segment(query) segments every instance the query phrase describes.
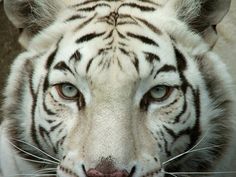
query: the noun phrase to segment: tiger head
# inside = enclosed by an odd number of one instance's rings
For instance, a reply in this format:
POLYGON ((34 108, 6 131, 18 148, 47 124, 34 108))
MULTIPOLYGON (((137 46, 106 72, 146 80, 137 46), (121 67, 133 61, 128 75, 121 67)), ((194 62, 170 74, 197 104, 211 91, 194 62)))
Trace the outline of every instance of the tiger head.
MULTIPOLYGON (((151 1, 145 0, 101 0, 72 2, 51 0, 33 1, 14 1, 7 0, 5 4, 5 9, 9 17, 18 28, 23 28, 21 40, 26 49, 14 62, 5 92, 4 115, 4 120, 9 138, 12 143, 21 156, 37 160, 33 155, 46 158, 45 162, 56 161, 46 167, 55 167, 53 174, 59 177, 121 177, 174 176, 174 172, 191 171, 207 171, 214 170, 224 159, 230 148, 230 137, 233 131, 232 122, 232 107, 233 103, 231 81, 223 63, 211 50, 216 38, 214 27, 223 17, 228 10, 230 1, 194 0, 151 1), (22 153, 22 150, 31 154, 22 153)), ((33 167, 42 169, 46 166, 38 166, 32 162, 33 167)))

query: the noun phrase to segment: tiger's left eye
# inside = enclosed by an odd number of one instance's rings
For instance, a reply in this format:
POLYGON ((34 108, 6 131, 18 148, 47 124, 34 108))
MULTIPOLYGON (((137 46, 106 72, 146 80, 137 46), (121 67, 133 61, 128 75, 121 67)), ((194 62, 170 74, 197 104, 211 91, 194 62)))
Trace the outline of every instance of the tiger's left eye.
POLYGON ((160 85, 161 86, 157 86, 153 88, 149 91, 149 95, 152 100, 155 101, 159 102, 162 101, 166 100, 170 95, 172 93, 173 89, 173 88, 168 86, 160 85))
POLYGON ((80 93, 78 89, 74 86, 72 84, 66 83, 62 83, 64 84, 60 84, 56 85, 56 89, 60 97, 64 98, 62 99, 72 100, 77 99, 79 97, 79 93, 80 93))
POLYGON ((157 85, 159 86, 156 86, 152 88, 145 94, 140 103, 140 108, 143 110, 147 110, 149 105, 154 102, 155 103, 162 102, 168 99, 172 92, 173 92, 174 88, 174 87, 162 85, 157 85))

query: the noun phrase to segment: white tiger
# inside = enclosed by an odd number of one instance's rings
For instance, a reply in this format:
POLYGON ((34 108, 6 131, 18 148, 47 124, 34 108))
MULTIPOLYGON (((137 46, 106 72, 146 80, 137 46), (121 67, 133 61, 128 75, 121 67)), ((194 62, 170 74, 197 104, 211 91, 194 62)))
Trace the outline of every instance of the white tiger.
POLYGON ((2 177, 19 176, 96 177, 172 177, 201 177, 208 176, 236 177, 235 142, 235 131, 233 111, 235 107, 232 82, 225 66, 216 54, 212 52, 212 47, 216 41, 215 27, 229 10, 230 0, 82 0, 5 0, 4 5, 7 15, 17 28, 22 28, 21 44, 27 49, 14 60, 4 94, 3 115, 0 132, 0 173, 2 177))

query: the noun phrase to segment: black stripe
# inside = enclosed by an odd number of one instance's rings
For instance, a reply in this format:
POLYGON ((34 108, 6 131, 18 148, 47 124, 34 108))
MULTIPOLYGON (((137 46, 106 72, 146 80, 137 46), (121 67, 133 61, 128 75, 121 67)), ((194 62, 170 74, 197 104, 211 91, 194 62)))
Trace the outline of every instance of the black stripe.
POLYGON ((103 38, 105 40, 110 38, 113 34, 114 30, 111 30, 107 36, 103 38))
POLYGON ((73 72, 68 65, 63 61, 62 61, 58 63, 53 67, 53 68, 57 70, 64 71, 68 71, 73 75, 75 74, 73 72))
POLYGON ((61 41, 63 37, 62 37, 57 41, 56 48, 54 50, 49 56, 46 62, 45 68, 48 70, 51 66, 54 60, 58 50, 60 41, 61 41))
POLYGON ((140 40, 142 42, 147 44, 152 45, 159 47, 159 46, 156 42, 149 38, 141 35, 137 35, 129 32, 126 34, 130 37, 140 40))
POLYGON ((133 62, 137 72, 139 73, 139 61, 137 57, 135 57, 134 60, 134 62, 133 62))
POLYGON ((163 126, 166 131, 174 140, 175 141, 178 137, 178 135, 172 130, 164 125, 163 126))
POLYGON ((81 94, 77 102, 78 110, 80 111, 81 110, 85 107, 86 103, 84 98, 82 94, 81 94))
POLYGON ((125 55, 129 57, 130 57, 129 52, 124 49, 125 48, 119 47, 119 50, 125 55))
POLYGON ((180 121, 180 117, 186 112, 187 108, 187 101, 185 95, 184 97, 184 103, 181 111, 175 118, 174 123, 178 123, 180 121))
POLYGON ((196 116, 198 120, 200 117, 200 112, 201 114, 200 109, 200 93, 198 89, 194 92, 194 96, 195 100, 194 101, 195 104, 196 116))
POLYGON ((51 133, 52 132, 56 130, 54 129, 57 129, 61 124, 62 126, 62 122, 59 122, 59 123, 51 127, 49 132, 51 133))
POLYGON ((147 21, 143 19, 139 18, 135 18, 140 21, 144 24, 156 34, 161 35, 162 35, 162 33, 160 29, 158 29, 158 28, 147 21))
POLYGON ((55 122, 57 120, 50 120, 46 119, 46 121, 50 124, 55 122))
POLYGON ((35 122, 35 114, 37 102, 37 100, 38 90, 37 93, 34 93, 33 87, 32 78, 33 71, 31 71, 29 79, 29 84, 30 92, 32 99, 31 115, 32 122, 31 125, 31 136, 34 143, 40 148, 41 148, 41 146, 38 139, 37 134, 37 132, 35 122))
POLYGON ((157 6, 162 6, 160 4, 156 3, 151 0, 138 0, 138 1, 151 4, 157 6))
POLYGON ((91 7, 87 7, 79 9, 76 10, 79 11, 89 11, 87 12, 93 11, 98 7, 110 7, 108 8, 112 7, 108 4, 104 3, 99 3, 101 4, 97 4, 91 7))
POLYGON ((105 32, 101 32, 103 33, 93 33, 87 34, 83 36, 77 40, 76 39, 76 43, 80 43, 87 42, 93 39, 101 36, 105 34, 105 32))
POLYGON ((117 26, 126 25, 137 25, 138 23, 137 22, 129 21, 121 21, 117 23, 117 26))
POLYGON ((123 70, 123 68, 119 59, 117 57, 117 62, 119 67, 120 67, 121 70, 123 70))
MULTIPOLYGON (((96 3, 101 1, 102 0, 87 0, 89 1, 87 1, 73 5, 72 7, 77 7, 82 6, 93 3, 93 4, 97 4, 96 3)), ((121 0, 103 0, 102 1, 109 2, 118 2, 121 0)))
POLYGON ((191 84, 187 81, 186 77, 185 77, 183 72, 187 69, 187 63, 185 58, 181 52, 174 46, 174 50, 176 58, 177 67, 179 74, 180 78, 182 82, 181 88, 184 94, 186 93, 188 87, 192 88, 191 84))
POLYGON ((97 57, 103 54, 109 50, 113 49, 111 48, 113 47, 106 47, 108 48, 103 48, 98 50, 97 57))
POLYGON ((183 71, 187 69, 187 66, 186 59, 182 53, 175 47, 174 46, 175 53, 177 64, 178 69, 179 71, 183 71))
MULTIPOLYGON (((107 42, 107 46, 111 46, 114 42, 114 38, 112 38, 112 39, 108 44, 107 42)), ((112 49, 112 47, 110 47, 108 48, 112 49)))
POLYGON ((126 6, 139 9, 139 10, 144 11, 155 11, 156 9, 154 7, 142 6, 138 4, 134 3, 125 3, 123 4, 118 8, 120 8, 126 6))
POLYGON ((154 60, 159 61, 160 61, 159 55, 158 57, 156 54, 155 54, 148 52, 144 52, 145 56, 145 58, 149 63, 153 63, 154 60))
POLYGON ((125 47, 127 46, 128 45, 122 42, 118 42, 118 44, 124 47, 125 47))
POLYGON ((200 93, 198 89, 195 92, 193 89, 194 97, 194 103, 196 115, 196 119, 195 124, 191 131, 190 136, 191 144, 190 142, 189 148, 192 148, 197 142, 201 134, 200 121, 200 113, 201 115, 200 106, 201 102, 200 101, 200 93))
POLYGON ((154 77, 154 80, 157 76, 157 75, 161 73, 162 72, 175 72, 178 70, 174 67, 176 66, 169 65, 165 65, 159 69, 156 73, 154 77))
MULTIPOLYGON (((169 107, 173 105, 178 102, 179 99, 175 99, 175 100, 166 106, 165 107, 169 107)), ((178 86, 175 87, 178 88, 178 86)), ((164 108, 164 107, 163 108, 164 108)))
POLYGON ((43 88, 43 89, 44 94, 47 90, 49 86, 48 73, 44 81, 43 88))
POLYGON ((81 59, 81 54, 77 49, 76 52, 70 57, 69 62, 73 59, 77 60, 75 61, 80 61, 81 59))
MULTIPOLYGON (((47 143, 50 148, 52 148, 53 152, 56 154, 57 154, 57 150, 53 144, 51 139, 50 136, 50 132, 45 129, 44 127, 40 126, 39 127, 39 132, 41 136, 44 140, 44 143, 47 143)), ((42 146, 41 149, 43 150, 42 146)))
POLYGON ((58 150, 60 145, 61 147, 64 142, 66 137, 66 136, 67 135, 63 136, 60 140, 57 141, 56 146, 58 150))
POLYGON ((45 101, 46 97, 44 95, 43 104, 43 108, 46 113, 51 116, 56 115, 56 113, 51 111, 51 110, 47 108, 45 101))
POLYGON ((85 17, 78 14, 76 15, 74 15, 67 19, 66 22, 67 22, 79 19, 85 18, 85 17))
POLYGON ((55 58, 56 53, 57 55, 58 48, 58 46, 49 56, 47 60, 45 68, 48 70, 52 64, 55 58))
POLYGON ((88 72, 93 60, 95 59, 93 58, 91 59, 90 59, 88 63, 86 69, 87 74, 88 72))
POLYGON ((117 33, 120 38, 125 39, 127 38, 121 33, 117 30, 117 33))
POLYGON ((91 3, 95 3, 100 1, 102 0, 90 0, 77 4, 76 4, 71 7, 77 7, 86 5, 91 3))
POLYGON ((171 152, 169 150, 168 146, 168 142, 165 137, 166 137, 162 130, 160 130, 161 135, 163 140, 164 140, 164 145, 165 151, 168 157, 169 156, 170 157, 171 156, 171 152))
POLYGON ((74 31, 76 32, 77 31, 84 27, 86 25, 94 19, 97 15, 97 13, 95 13, 92 17, 82 23, 76 28, 75 29, 74 31))

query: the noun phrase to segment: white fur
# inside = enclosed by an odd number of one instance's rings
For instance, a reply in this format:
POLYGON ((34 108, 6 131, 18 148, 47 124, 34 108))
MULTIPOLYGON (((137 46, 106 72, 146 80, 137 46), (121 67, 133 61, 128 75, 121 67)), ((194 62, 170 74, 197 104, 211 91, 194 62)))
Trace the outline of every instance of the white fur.
MULTIPOLYGON (((223 108, 217 107, 219 103, 211 97, 204 77, 210 76, 214 79, 219 79, 217 89, 222 88, 223 99, 233 99, 232 89, 232 82, 225 66, 215 54, 209 51, 209 47, 201 36, 191 31, 186 24, 192 16, 199 13, 199 1, 194 0, 190 1, 183 0, 167 1, 156 1, 164 6, 154 13, 146 12, 140 13, 139 9, 120 8, 119 13, 128 13, 134 17, 138 17, 150 22, 162 31, 164 35, 156 35, 144 25, 128 25, 117 27, 121 33, 133 32, 139 34, 145 34, 160 45, 159 48, 142 43, 135 39, 123 41, 127 46, 127 50, 137 54, 139 62, 139 74, 136 70, 134 64, 135 56, 128 57, 116 48, 121 38, 115 33, 113 48, 101 57, 96 55, 101 46, 106 46, 107 41, 102 38, 95 38, 91 41, 75 45, 74 40, 81 38, 84 34, 106 32, 114 28, 106 24, 95 22, 98 18, 108 14, 119 6, 119 2, 110 2, 112 8, 96 8, 97 15, 95 19, 78 31, 74 31, 83 21, 68 24, 63 22, 76 12, 67 7, 77 2, 59 1, 43 1, 37 2, 43 15, 39 25, 44 26, 54 18, 57 18, 52 24, 27 42, 25 44, 27 51, 19 56, 14 63, 9 77, 5 94, 4 111, 5 117, 1 126, 0 151, 0 169, 4 177, 20 173, 31 173, 36 170, 30 163, 23 162, 18 155, 8 158, 7 153, 12 154, 16 153, 8 142, 12 138, 8 132, 13 119, 19 119, 19 127, 25 131, 19 136, 32 145, 37 146, 30 134, 32 134, 30 127, 34 99, 31 95, 37 96, 34 113, 36 127, 41 125, 46 131, 50 131, 51 127, 46 120, 55 120, 51 125, 55 126, 62 121, 62 131, 57 130, 50 133, 51 142, 39 135, 39 131, 36 131, 41 148, 61 160, 56 173, 61 177, 69 177, 59 167, 63 166, 70 169, 81 177, 85 176, 82 170, 81 164, 85 165, 87 169, 92 168, 99 164, 100 160, 111 156, 117 168, 129 171, 135 164, 137 169, 135 177, 144 176, 151 172, 163 170, 161 164, 170 158, 164 151, 165 141, 171 144, 170 151, 173 152, 172 157, 181 153, 190 142, 188 135, 183 136, 177 141, 173 141, 173 137, 164 130, 164 125, 175 133, 179 132, 195 125, 196 113, 194 109, 196 102, 193 91, 199 90, 200 108, 201 112, 200 121, 202 134, 198 140, 203 139, 200 147, 213 146, 207 141, 219 139, 221 135, 213 132, 215 125, 211 123, 217 116, 221 116, 224 112, 223 108), (176 72, 159 74, 155 80, 149 75, 153 65, 155 74, 164 64, 177 66, 172 42, 169 36, 173 37, 176 42, 175 46, 184 56, 187 60, 187 70, 182 73, 193 87, 186 90, 186 99, 189 107, 185 113, 181 116, 180 123, 173 125, 174 118, 180 113, 184 103, 182 90, 175 89, 169 98, 162 102, 152 102, 146 111, 140 111, 140 103, 147 92, 157 85, 166 85, 171 86, 180 85, 183 81, 176 72), (76 102, 66 100, 61 97, 54 85, 63 82, 69 82, 79 89, 84 96, 87 109, 79 110, 76 102), (59 49, 51 66, 53 66, 60 61, 65 61, 77 73, 75 77, 70 74, 51 70, 48 77, 50 87, 43 93, 44 80, 47 72, 46 64, 48 58, 58 46, 59 49), (160 57, 160 61, 150 64, 143 55, 143 51, 154 52, 160 57), (78 63, 69 63, 68 60, 78 48, 83 59, 78 63), (23 101, 19 99, 15 88, 21 88, 18 83, 23 80, 26 88, 22 92, 23 101), (178 12, 185 5, 187 9, 185 21, 178 20, 178 12), (48 116, 43 109, 43 101, 45 95, 46 105, 49 109, 59 114, 48 116), (195 58, 202 55, 202 61, 209 70, 200 71, 200 67, 195 58), (57 148, 58 154, 54 152, 51 146, 56 144, 66 134, 65 142, 57 148), (106 70, 99 66, 99 62, 112 60, 113 64, 106 70), (11 115, 12 105, 20 106, 16 116, 11 115), (95 58, 87 74, 86 68, 91 58, 95 58), (165 140, 160 136, 161 132, 165 132, 165 140), (118 61, 123 66, 121 71, 118 65, 118 61), (32 73, 32 82, 28 77, 32 73), (177 102, 169 106, 176 98, 177 102), (208 139, 204 142, 204 136, 208 139), (160 142, 160 147, 156 145, 160 142), (158 161, 154 161, 154 156, 158 161)), ((234 149, 235 145, 233 141, 227 147, 218 164, 214 166, 214 172, 235 170, 234 149)), ((208 154, 208 150, 194 155, 205 156, 205 160, 211 163, 215 160, 208 154)), ((233 126, 234 121, 231 114, 229 122, 221 125, 233 126)), ((188 155, 188 166, 195 153, 188 155)), ((93 12, 82 15, 94 16, 93 12)), ((162 177, 162 173, 152 175, 162 177)), ((224 177, 228 177, 231 175, 219 175, 224 177)), ((231 110, 234 103, 227 109, 231 110)))

